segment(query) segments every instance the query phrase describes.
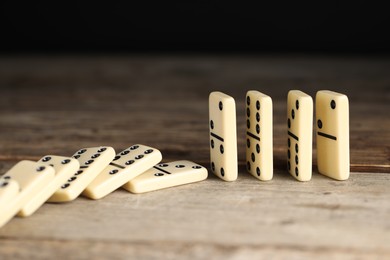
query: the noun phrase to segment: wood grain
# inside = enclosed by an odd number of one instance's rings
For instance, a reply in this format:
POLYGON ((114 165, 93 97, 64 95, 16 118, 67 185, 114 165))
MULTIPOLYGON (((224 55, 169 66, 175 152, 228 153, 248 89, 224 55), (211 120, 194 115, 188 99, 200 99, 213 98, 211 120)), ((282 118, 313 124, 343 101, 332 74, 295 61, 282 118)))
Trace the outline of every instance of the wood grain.
POLYGON ((316 174, 311 182, 299 183, 283 172, 277 171, 273 180, 269 182, 260 182, 242 170, 239 179, 232 183, 223 182, 211 175, 205 182, 138 195, 130 194, 120 189, 102 200, 96 201, 80 198, 71 203, 59 204, 45 204, 38 212, 28 219, 16 218, 0 230, 0 251, 4 257, 43 258, 58 255, 70 258, 104 258, 108 256, 122 259, 132 256, 139 258, 168 258, 172 259, 193 258, 203 259, 207 257, 240 259, 253 258, 267 258, 277 252, 280 258, 292 255, 298 257, 328 256, 353 258, 390 258, 390 226, 388 220, 390 209, 389 174, 354 173, 348 181, 338 182, 316 174), (43 250, 32 250, 37 247, 43 250))
MULTIPOLYGON (((161 149, 166 160, 189 159, 208 165, 208 94, 214 90, 224 91, 236 98, 238 131, 239 163, 244 164, 245 121, 244 98, 247 90, 256 89, 268 94, 274 99, 274 160, 278 169, 285 169, 286 145, 286 97, 289 89, 301 89, 314 97, 317 90, 330 89, 347 94, 350 100, 351 171, 378 172, 390 172, 390 122, 388 116, 390 105, 389 77, 390 59, 361 58, 289 57, 145 57, 125 57, 57 57, 1 58, 0 63, 0 84, 2 91, 0 98, 0 124, 2 137, 0 155, 0 160, 13 160, 21 158, 38 158, 47 153, 70 155, 81 147, 105 144, 120 150, 134 143, 144 143, 156 146, 161 149)), ((315 162, 315 148, 313 162, 315 162)))
POLYGON ((119 151, 135 143, 142 143, 159 148, 165 161, 187 159, 209 166, 208 133, 208 94, 214 90, 223 91, 235 97, 237 102, 238 142, 240 171, 238 181, 231 183, 222 182, 212 174, 203 182, 136 196, 120 189, 99 202, 80 197, 70 204, 46 204, 28 219, 15 218, 0 230, 0 258, 40 259, 44 258, 79 259, 162 259, 250 259, 288 258, 299 259, 390 259, 390 189, 390 123, 388 119, 390 95, 390 57, 376 58, 287 56, 281 57, 197 56, 83 56, 0 57, 0 174, 5 172, 20 159, 36 160, 46 154, 70 155, 83 146, 110 145, 119 151), (314 165, 312 182, 298 183, 285 171, 286 143, 286 98, 288 89, 300 89, 313 96, 318 89, 330 89, 347 94, 350 99, 351 177, 348 181, 338 182, 318 174, 314 165), (244 97, 248 89, 257 89, 271 96, 274 102, 274 151, 275 173, 271 182, 260 182, 245 172, 245 124, 244 97))

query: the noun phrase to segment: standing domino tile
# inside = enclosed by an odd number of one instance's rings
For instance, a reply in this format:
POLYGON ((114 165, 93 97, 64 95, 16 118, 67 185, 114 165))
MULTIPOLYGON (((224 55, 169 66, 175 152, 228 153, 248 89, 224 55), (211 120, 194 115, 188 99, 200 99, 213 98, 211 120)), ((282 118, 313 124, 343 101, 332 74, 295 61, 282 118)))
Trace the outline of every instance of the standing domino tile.
POLYGON ((331 91, 323 90, 316 93, 316 108, 317 130, 316 140, 317 144, 317 157, 318 171, 323 174, 337 180, 345 180, 349 178, 350 169, 349 146, 349 104, 348 97, 345 95, 331 91))
POLYGON ((235 102, 233 98, 221 92, 212 92, 209 97, 209 107, 210 151, 211 169, 217 176, 226 181, 236 181, 238 173, 237 156, 236 118, 236 113, 235 102))
POLYGON ((312 140, 313 118, 313 101, 311 97, 301 91, 296 90, 292 90, 288 92, 287 115, 288 134, 287 167, 290 174, 300 181, 310 181, 312 174, 312 140))
POLYGON ((67 181, 79 168, 80 164, 76 159, 67 157, 51 155, 47 155, 39 160, 40 164, 52 166, 55 170, 55 178, 43 189, 29 200, 29 202, 25 204, 19 212, 17 216, 26 217, 31 215, 41 206, 53 195, 55 191, 59 189, 63 183, 67 181))
POLYGON ((79 170, 64 184, 54 194, 49 200, 49 202, 64 202, 71 201, 78 197, 89 184, 96 178, 98 174, 108 166, 115 156, 115 150, 111 147, 94 147, 90 148, 85 148, 81 149, 72 156, 79 161, 80 165, 79 170))
POLYGON ((47 186, 54 178, 55 172, 54 168, 50 166, 44 165, 38 162, 29 161, 21 161, 11 168, 1 179, 2 183, 6 182, 10 180, 16 181, 19 186, 18 192, 15 196, 14 192, 16 191, 12 191, 12 196, 10 196, 10 200, 1 212, 0 217, 0 227, 9 221, 12 217, 16 215, 21 208, 33 197, 47 186))
POLYGON ((132 146, 117 154, 113 161, 95 178, 93 182, 89 184, 83 193, 84 196, 93 199, 98 199, 102 198, 120 187, 132 179, 136 177, 160 162, 162 158, 161 152, 154 148, 139 144, 132 146))
POLYGON ((12 199, 13 199, 18 195, 19 191, 19 187, 18 183, 14 180, 10 179, 4 179, 0 178, 0 212, 2 212, 4 211, 4 207, 9 204, 12 199))
POLYGON ((153 191, 157 190, 201 181, 206 179, 208 175, 207 169, 201 166, 190 161, 184 161, 178 161, 167 163, 163 163, 155 166, 147 171, 136 178, 132 179, 124 188, 129 191, 133 193, 141 193, 153 191))
POLYGON ((246 153, 247 171, 260 180, 266 181, 273 179, 273 147, 272 142, 273 138, 272 127, 272 99, 268 96, 257 91, 247 91, 246 100, 246 115, 247 119, 246 122, 247 126, 246 139, 246 153))

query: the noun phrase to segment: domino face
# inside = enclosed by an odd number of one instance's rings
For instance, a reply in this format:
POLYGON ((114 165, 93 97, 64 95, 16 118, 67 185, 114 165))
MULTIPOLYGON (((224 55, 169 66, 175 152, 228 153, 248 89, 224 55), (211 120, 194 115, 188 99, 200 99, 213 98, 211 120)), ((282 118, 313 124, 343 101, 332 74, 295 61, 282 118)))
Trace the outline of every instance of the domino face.
POLYGON ((44 165, 52 166, 55 171, 55 178, 43 189, 29 200, 18 213, 18 216, 25 217, 32 215, 35 211, 47 201, 61 186, 65 182, 75 174, 80 167, 79 161, 73 158, 53 155, 46 155, 38 161, 40 163, 44 165))
POLYGON ((13 199, 18 195, 19 191, 19 187, 18 183, 14 180, 10 179, 5 179, 1 178, 0 181, 0 212, 3 212, 6 205, 9 204, 12 199, 13 199))
POLYGON ((310 181, 312 174, 312 140, 313 118, 313 101, 311 97, 301 91, 296 90, 292 90, 288 92, 287 115, 288 137, 287 143, 288 145, 287 152, 287 168, 290 174, 300 181, 310 181))
POLYGON ((67 182, 62 185, 53 195, 49 200, 49 202, 64 202, 71 201, 78 197, 83 191, 97 176, 101 171, 105 169, 114 158, 116 153, 112 147, 99 147, 85 148, 81 149, 72 156, 79 161, 80 165, 79 169, 73 176, 69 178, 67 182))
POLYGON ((247 171, 260 180, 266 181, 273 179, 273 146, 272 142, 273 138, 272 127, 272 99, 268 96, 257 91, 248 91, 246 97, 246 122, 247 126, 246 135, 246 151, 247 171))
POLYGON ((316 127, 317 159, 318 171, 323 174, 337 180, 345 180, 349 178, 350 168, 349 137, 349 104, 348 97, 345 95, 331 91, 323 90, 316 93, 316 118, 317 122, 316 127))
POLYGON ((186 184, 201 181, 206 179, 208 175, 207 169, 193 162, 183 160, 185 161, 176 161, 168 163, 163 163, 155 166, 139 176, 131 180, 125 188, 127 190, 133 193, 143 193, 186 184))
POLYGON ((212 92, 209 97, 209 115, 210 145, 210 151, 211 169, 217 176, 226 181, 235 181, 238 175, 237 148, 236 123, 236 111, 235 102, 233 98, 221 92, 212 92))
POLYGON ((18 213, 18 212, 29 200, 46 187, 49 183, 53 181, 55 173, 54 168, 50 166, 44 165, 38 162, 28 161, 21 161, 14 166, 1 178, 1 182, 13 180, 19 185, 19 189, 17 194, 15 195, 14 190, 10 200, 5 206, 4 211, 1 212, 0 217, 0 227, 2 226, 18 213))
POLYGON ((109 194, 123 185, 127 186, 127 182, 143 173, 161 161, 162 157, 161 152, 155 148, 139 144, 137 144, 128 148, 117 154, 113 161, 97 176, 91 184, 90 183, 82 194, 92 199, 99 199, 109 194))

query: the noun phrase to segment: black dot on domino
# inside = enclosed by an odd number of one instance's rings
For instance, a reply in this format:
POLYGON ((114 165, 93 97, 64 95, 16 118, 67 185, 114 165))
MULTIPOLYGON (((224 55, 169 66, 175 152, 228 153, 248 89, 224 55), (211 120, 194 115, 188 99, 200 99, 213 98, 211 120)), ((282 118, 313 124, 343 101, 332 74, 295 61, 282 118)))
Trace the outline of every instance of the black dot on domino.
POLYGON ((89 165, 93 163, 95 161, 93 160, 88 160, 88 161, 84 163, 87 165, 89 165))
POLYGON ((296 143, 295 148, 296 153, 298 153, 299 148, 298 150, 298 143, 297 145, 296 143))
POLYGON ((258 144, 256 144, 256 152, 259 153, 260 153, 260 145, 258 144))
POLYGON ((250 121, 251 120, 247 119, 247 127, 249 130, 250 126, 250 121))
POLYGON ((9 176, 3 176, 3 180, 4 179, 8 180, 12 178, 9 176))
POLYGON ((260 102, 258 101, 257 100, 256 105, 257 110, 260 110, 260 102))
POLYGON ((289 129, 291 126, 291 122, 289 118, 288 119, 287 124, 289 129))
POLYGON ((221 168, 221 176, 224 176, 225 175, 224 170, 225 169, 221 168))
POLYGON ((296 100, 296 105, 295 103, 296 106, 297 111, 299 108, 299 102, 300 101, 296 100))
POLYGON ((298 164, 298 156, 296 154, 295 159, 296 164, 298 164))
POLYGON ((99 153, 103 152, 108 148, 102 147, 104 148, 100 148, 98 151, 99 153))
POLYGON ((122 151, 121 154, 121 155, 125 155, 129 153, 131 151, 128 150, 124 150, 126 151, 122 151))
POLYGON ((69 179, 68 178, 68 182, 71 182, 77 179, 78 178, 74 176, 69 179))
POLYGON ((291 165, 289 161, 287 163, 288 168, 287 166, 288 170, 289 172, 291 168, 291 165))
POLYGON ((203 167, 197 165, 196 166, 192 166, 193 169, 199 169, 203 167))
POLYGON ((100 156, 100 154, 95 154, 90 157, 94 159, 100 156))
POLYGON ((153 149, 149 149, 144 152, 145 154, 149 154, 153 152, 153 149))
POLYGON ((336 108, 336 103, 333 99, 330 104, 331 108, 334 109, 336 108))
POLYGON ((222 144, 220 146, 220 151, 222 155, 224 152, 224 148, 222 144))
POLYGON ((260 173, 260 168, 258 167, 256 167, 256 170, 257 176, 260 176, 261 172, 260 173))
POLYGON ((74 156, 72 157, 76 159, 80 158, 80 155, 76 155, 74 156))
POLYGON ((44 157, 42 160, 42 162, 47 162, 51 160, 51 157, 47 156, 49 157, 44 157))
POLYGON ((295 173, 297 177, 299 174, 298 169, 299 168, 295 167, 295 173))
POLYGON ((159 164, 159 167, 167 167, 169 165, 164 163, 163 164, 159 164))
POLYGON ((250 103, 250 98, 251 97, 247 96, 247 104, 249 107, 250 103))
POLYGON ((251 165, 249 161, 247 161, 247 170, 250 171, 251 167, 251 165))
POLYGON ((184 168, 186 166, 184 165, 177 165, 174 167, 179 168, 184 168))
POLYGON ((294 109, 292 109, 291 114, 292 119, 295 119, 295 113, 294 109))
POLYGON ((4 182, 0 184, 0 188, 5 187, 9 184, 8 182, 4 182))
POLYGON ((126 162, 125 161, 125 165, 130 165, 134 163, 136 161, 132 160, 130 160, 126 162))
POLYGON ((248 106, 247 111, 247 117, 250 117, 250 108, 248 106))
POLYGON ((75 175, 79 175, 83 173, 83 170, 80 170, 76 172, 75 175))
POLYGON ((256 115, 256 119, 258 123, 260 120, 260 115, 257 111, 256 115))
POLYGON ((138 155, 134 158, 138 160, 139 159, 143 158, 145 156, 141 155, 138 155))
POLYGON ((260 132, 260 127, 258 123, 256 126, 256 131, 258 135, 260 132))
POLYGON ((78 154, 82 154, 86 152, 88 150, 84 149, 82 149, 78 151, 78 154))
POLYGON ((112 170, 108 173, 111 175, 113 175, 117 173, 119 171, 116 169, 112 170))
POLYGON ((210 120, 210 128, 213 129, 214 129, 214 124, 213 120, 210 120))
POLYGON ((65 184, 60 187, 63 189, 65 189, 71 185, 68 183, 65 184))
POLYGON ((139 148, 139 146, 137 145, 133 145, 135 146, 131 146, 130 149, 131 150, 135 150, 139 148))
POLYGON ((318 120, 317 123, 318 128, 321 129, 322 127, 322 121, 320 120, 318 120))
POLYGON ((214 162, 211 162, 211 168, 214 173, 215 171, 215 166, 214 162))
POLYGON ((163 174, 165 173, 155 173, 154 175, 158 177, 161 176, 165 175, 163 174))
POLYGON ((288 158, 289 160, 291 156, 289 148, 287 152, 288 158))
POLYGON ((44 170, 46 168, 44 166, 40 166, 35 170, 39 172, 44 170))
POLYGON ((66 160, 61 161, 61 164, 67 164, 72 160, 68 159, 64 159, 66 160))
POLYGON ((292 146, 291 145, 291 142, 289 137, 288 139, 288 147, 292 146))
POLYGON ((253 152, 251 155, 252 162, 255 162, 255 156, 253 152))
POLYGON ((250 141, 248 137, 247 140, 247 147, 250 148, 250 141))
POLYGON ((119 155, 115 156, 116 157, 112 160, 115 161, 121 158, 121 156, 117 156, 119 155))
POLYGON ((210 143, 211 145, 212 150, 214 147, 214 141, 212 139, 210 143))
POLYGON ((219 104, 219 108, 222 112, 223 108, 223 104, 220 100, 219 104))

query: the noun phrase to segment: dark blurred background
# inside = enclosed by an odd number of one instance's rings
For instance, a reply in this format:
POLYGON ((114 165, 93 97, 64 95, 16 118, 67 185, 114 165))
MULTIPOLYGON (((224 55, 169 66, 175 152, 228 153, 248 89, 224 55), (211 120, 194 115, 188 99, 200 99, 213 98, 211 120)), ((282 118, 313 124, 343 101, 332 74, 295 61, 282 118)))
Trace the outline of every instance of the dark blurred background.
POLYGON ((22 3, 15 1, 4 1, 0 4, 1 46, 1 53, 37 53, 79 52, 83 53, 118 52, 204 52, 220 53, 245 52, 273 53, 286 52, 347 53, 389 53, 389 16, 388 9, 371 1, 290 1, 286 3, 279 1, 259 1, 255 4, 249 4, 239 1, 232 3, 208 0, 210 1, 151 2, 147 1, 108 1, 104 3, 92 2, 57 2, 31 1, 22 3))

